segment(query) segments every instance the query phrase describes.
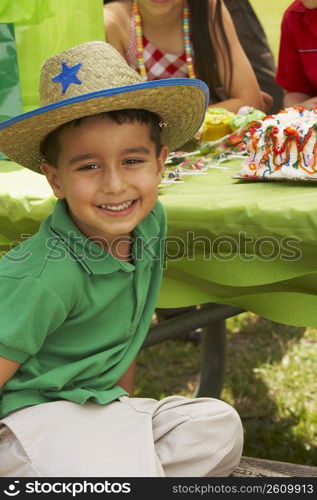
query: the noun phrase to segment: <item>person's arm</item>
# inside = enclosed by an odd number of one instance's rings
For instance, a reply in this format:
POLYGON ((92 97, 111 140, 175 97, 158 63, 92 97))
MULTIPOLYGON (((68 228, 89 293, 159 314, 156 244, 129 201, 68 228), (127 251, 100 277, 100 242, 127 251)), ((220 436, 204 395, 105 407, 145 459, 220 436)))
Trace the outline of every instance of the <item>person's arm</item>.
POLYGON ((263 26, 258 16, 249 0, 223 0, 230 14, 235 27, 236 32, 242 47, 251 65, 256 77, 261 90, 264 101, 267 105, 267 111, 272 112, 276 112, 283 108, 283 89, 275 82, 276 66, 273 53, 269 43, 263 26), (269 103, 273 104, 272 108, 269 103))
POLYGON ((316 106, 317 106, 317 96, 312 97, 311 95, 299 92, 285 92, 284 98, 283 101, 285 107, 290 107, 295 105, 299 105, 304 107, 308 109, 310 109, 316 106))
MULTIPOLYGON (((253 106, 255 108, 265 111, 266 106, 255 75, 251 65, 247 57, 242 48, 237 35, 230 15, 224 4, 222 8, 223 16, 224 26, 231 51, 233 67, 232 70, 231 87, 228 93, 228 98, 210 106, 223 107, 230 111, 237 112, 239 108, 245 105, 253 106)), ((216 48, 217 63, 219 70, 219 75, 223 86, 226 86, 225 78, 228 82, 228 69, 229 67, 228 58, 224 56, 225 52, 225 48, 217 43, 217 33, 211 34, 213 38, 213 43, 216 48)), ((215 6, 214 0, 209 0, 210 9, 212 13, 215 6)), ((218 38, 220 38, 220 33, 218 33, 218 38)))
POLYGON ((13 376, 18 369, 21 364, 21 363, 13 361, 3 357, 0 357, 0 389, 4 386, 9 379, 13 376))
POLYGON ((117 381, 117 385, 121 387, 131 395, 133 394, 134 386, 134 381, 136 365, 136 359, 130 366, 123 376, 117 381))
POLYGON ((108 3, 110 4, 105 4, 103 8, 104 17, 105 37, 105 41, 112 45, 113 47, 117 49, 120 54, 125 57, 126 48, 128 47, 129 39, 129 19, 126 7, 118 2, 108 3))
POLYGON ((308 108, 314 107, 317 103, 317 99, 314 95, 314 88, 308 78, 303 61, 298 50, 296 38, 294 37, 293 26, 290 21, 288 12, 287 10, 284 14, 281 26, 281 36, 279 48, 278 66, 277 70, 276 81, 284 90, 284 94, 283 103, 284 107, 288 107, 296 105, 301 105, 308 108))

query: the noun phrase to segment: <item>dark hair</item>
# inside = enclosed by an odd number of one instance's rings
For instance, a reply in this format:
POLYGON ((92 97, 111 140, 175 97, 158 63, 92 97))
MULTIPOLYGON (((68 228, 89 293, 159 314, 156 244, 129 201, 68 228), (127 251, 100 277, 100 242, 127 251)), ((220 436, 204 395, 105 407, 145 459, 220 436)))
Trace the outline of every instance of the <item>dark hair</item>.
POLYGON ((124 109, 105 112, 79 118, 63 124, 50 133, 43 141, 40 149, 43 156, 46 161, 55 167, 57 167, 58 158, 60 151, 59 137, 62 130, 80 125, 85 118, 100 116, 106 118, 108 117, 118 124, 131 123, 137 122, 142 124, 146 124, 149 128, 150 138, 154 143, 157 157, 159 155, 162 148, 160 120, 159 116, 152 112, 141 109, 124 109))
POLYGON ((216 87, 220 85, 220 79, 216 61, 215 48, 221 50, 226 57, 222 59, 229 61, 225 67, 225 75, 224 88, 227 95, 229 94, 232 80, 233 64, 231 51, 228 39, 225 32, 222 11, 222 0, 216 0, 215 10, 212 16, 212 27, 209 26, 210 13, 209 4, 209 0, 188 0, 190 12, 191 30, 191 35, 194 53, 195 69, 197 77, 206 82, 210 91, 211 100, 217 101, 216 87), (210 29, 213 30, 215 45, 213 45, 213 41, 211 37, 210 29))

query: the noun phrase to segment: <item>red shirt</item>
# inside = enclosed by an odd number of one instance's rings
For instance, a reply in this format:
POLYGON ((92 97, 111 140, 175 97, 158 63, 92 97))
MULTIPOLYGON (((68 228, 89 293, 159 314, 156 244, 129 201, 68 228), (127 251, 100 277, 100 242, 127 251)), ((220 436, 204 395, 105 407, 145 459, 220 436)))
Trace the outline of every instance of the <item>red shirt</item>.
POLYGON ((282 21, 278 65, 276 81, 281 87, 290 92, 300 92, 308 94, 312 96, 317 96, 317 9, 306 9, 301 2, 297 0, 291 4, 285 12, 282 21))

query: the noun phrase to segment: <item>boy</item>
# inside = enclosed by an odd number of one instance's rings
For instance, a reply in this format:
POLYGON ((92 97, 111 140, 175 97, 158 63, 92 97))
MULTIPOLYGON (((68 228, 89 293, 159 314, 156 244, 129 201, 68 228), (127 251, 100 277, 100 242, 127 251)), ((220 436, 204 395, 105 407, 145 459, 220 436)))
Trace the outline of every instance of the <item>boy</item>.
POLYGON ((284 14, 281 29, 281 35, 278 64, 278 69, 276 79, 277 83, 285 90, 284 101, 284 107, 297 105, 301 105, 309 109, 317 106, 317 13, 317 0, 297 0, 290 5, 284 14))
POLYGON ((173 149, 187 141, 200 126, 208 100, 207 86, 198 80, 178 79, 144 82, 111 46, 103 42, 89 42, 70 49, 47 60, 42 69, 40 87, 42 107, 0 124, 0 147, 8 157, 32 169, 41 167, 58 200, 53 214, 44 221, 38 233, 14 251, 9 252, 0 263, 1 288, 0 335, 1 412, 0 431, 0 476, 62 476, 77 477, 192 476, 229 475, 239 461, 242 450, 242 431, 240 419, 234 409, 223 402, 208 398, 190 399, 174 396, 159 400, 127 397, 132 388, 134 361, 149 327, 160 287, 165 231, 165 216, 161 204, 157 201, 160 176, 169 147, 173 149))

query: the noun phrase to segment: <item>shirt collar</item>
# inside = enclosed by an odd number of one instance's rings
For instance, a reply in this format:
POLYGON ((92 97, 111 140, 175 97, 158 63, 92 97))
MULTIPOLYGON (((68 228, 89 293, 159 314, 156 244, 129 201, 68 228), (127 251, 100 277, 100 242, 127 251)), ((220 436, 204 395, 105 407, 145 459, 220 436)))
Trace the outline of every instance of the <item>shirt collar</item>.
MULTIPOLYGON (((69 216, 65 200, 57 200, 55 207, 50 219, 50 230, 67 249, 73 259, 77 261, 89 274, 109 274, 121 270, 128 272, 134 271, 135 266, 128 262, 117 259, 111 254, 107 252, 98 244, 88 239, 78 228, 69 216)), ((138 225, 133 232, 133 238, 137 237, 138 244, 144 246, 153 236, 157 236, 160 230, 159 224, 154 213, 150 212, 138 225)), ((149 251, 143 253, 145 259, 149 258, 149 251)))
POLYGON ((303 14, 302 21, 307 25, 309 29, 314 35, 315 36, 317 36, 317 8, 313 9, 307 9, 300 1, 296 1, 294 4, 289 7, 289 11, 293 12, 297 12, 303 14))

